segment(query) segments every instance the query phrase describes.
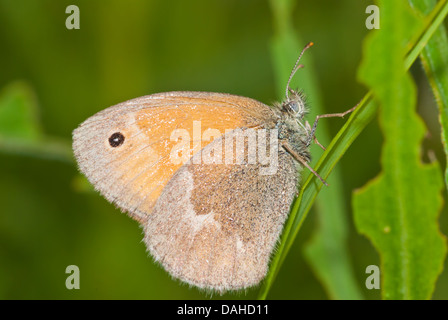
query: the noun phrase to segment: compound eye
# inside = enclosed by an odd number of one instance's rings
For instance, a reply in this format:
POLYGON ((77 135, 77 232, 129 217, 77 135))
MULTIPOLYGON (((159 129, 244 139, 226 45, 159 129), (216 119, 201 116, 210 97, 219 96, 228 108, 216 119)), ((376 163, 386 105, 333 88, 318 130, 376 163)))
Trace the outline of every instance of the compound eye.
POLYGON ((125 139, 124 135, 123 134, 119 132, 115 132, 110 136, 108 140, 111 147, 115 148, 118 147, 124 143, 125 139))
POLYGON ((299 111, 299 107, 297 102, 296 101, 292 101, 287 104, 288 111, 289 111, 295 114, 299 111))

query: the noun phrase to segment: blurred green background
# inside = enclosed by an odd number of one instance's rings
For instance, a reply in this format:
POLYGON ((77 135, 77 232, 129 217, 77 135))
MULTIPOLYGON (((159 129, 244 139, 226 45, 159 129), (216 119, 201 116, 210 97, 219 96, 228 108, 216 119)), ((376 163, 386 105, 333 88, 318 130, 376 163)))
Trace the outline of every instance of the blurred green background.
MULTIPOLYGON (((17 92, 18 105, 30 105, 36 108, 27 116, 36 124, 30 138, 45 143, 34 151, 13 142, 0 150, 0 299, 199 299, 211 296, 175 281, 147 255, 140 226, 92 190, 80 176, 70 153, 71 133, 86 118, 111 105, 140 96, 163 91, 188 90, 224 92, 250 97, 269 104, 281 98, 277 94, 270 47, 274 32, 271 9, 268 1, 248 0, 155 1, 135 0, 127 1, 107 0, 0 0, 0 101, 13 92, 17 92), (80 8, 80 30, 69 30, 65 27, 66 7, 73 4, 80 8), (75 264, 80 268, 80 290, 66 290, 66 266, 75 264)), ((304 42, 314 41, 315 46, 307 52, 320 90, 325 112, 341 112, 355 105, 367 91, 356 79, 356 71, 361 59, 361 44, 368 31, 365 26, 365 7, 373 2, 352 0, 320 1, 299 1, 292 12, 294 28, 304 42)), ((309 239, 318 222, 316 216, 310 213, 268 297, 272 299, 327 299, 327 294, 302 256, 302 249, 309 239)), ((363 185, 380 171, 379 158, 382 138, 375 120, 353 144, 339 164, 344 179, 343 192, 349 210, 352 190, 363 185)), ((417 62, 412 69, 419 92, 419 111, 426 123, 430 133, 424 143, 425 150, 432 150, 445 169, 445 164, 434 100, 421 66, 417 62)), ((365 268, 372 264, 379 265, 379 257, 367 239, 357 234, 348 210, 350 233, 348 244, 354 272, 363 296, 368 299, 380 299, 380 291, 365 289, 365 268)), ((438 280, 434 299, 448 299, 448 274, 445 261, 445 270, 438 280)), ((258 292, 256 288, 237 294, 229 294, 212 298, 255 298, 258 292)), ((342 120, 324 120, 333 136, 342 125, 342 120)), ((440 219, 442 233, 448 234, 447 212, 445 207, 440 219)))

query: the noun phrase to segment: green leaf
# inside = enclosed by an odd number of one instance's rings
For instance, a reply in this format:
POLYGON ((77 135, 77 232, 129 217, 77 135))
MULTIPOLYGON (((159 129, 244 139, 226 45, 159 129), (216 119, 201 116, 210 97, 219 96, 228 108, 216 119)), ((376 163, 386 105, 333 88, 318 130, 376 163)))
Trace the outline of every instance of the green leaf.
MULTIPOLYGON (((439 119, 441 126, 441 136, 448 164, 448 71, 448 39, 445 27, 444 26, 440 26, 426 45, 420 56, 422 63, 435 97, 439 110, 439 119)), ((409 0, 410 4, 418 11, 423 14, 428 14, 437 3, 437 0, 409 0)), ((448 184, 448 165, 445 174, 445 180, 448 184)))
MULTIPOLYGON (((308 175, 303 184, 298 197, 294 204, 287 222, 285 226, 277 252, 273 257, 268 274, 259 295, 259 299, 265 299, 290 249, 299 230, 322 186, 314 175, 308 175)), ((372 102, 372 93, 370 90, 360 102, 358 106, 338 133, 333 139, 327 149, 316 164, 315 169, 322 177, 327 178, 330 173, 346 151, 362 131, 373 118, 376 112, 377 108, 376 104, 372 102)), ((442 0, 425 20, 425 24, 419 31, 410 43, 409 50, 404 58, 404 64, 407 71, 417 58, 421 51, 448 14, 448 0, 442 0)))
POLYGON ((22 82, 15 82, 4 88, 0 93, 0 152, 24 155, 28 156, 59 160, 67 162, 73 162, 71 147, 69 142, 64 140, 45 136, 42 130, 38 117, 38 106, 33 92, 29 86, 22 82))
POLYGON ((416 113, 416 90, 402 58, 406 49, 403 45, 403 39, 411 38, 417 26, 423 25, 423 20, 415 17, 408 6, 402 1, 385 1, 378 1, 381 12, 381 29, 371 33, 365 41, 364 56, 359 72, 360 79, 371 88, 375 98, 380 104, 380 123, 384 136, 384 143, 381 156, 382 170, 381 174, 361 189, 354 193, 353 202, 355 224, 359 232, 365 234, 373 243, 381 256, 382 296, 387 299, 427 299, 431 297, 437 277, 441 272, 446 251, 446 243, 438 228, 437 220, 442 204, 442 200, 440 192, 443 187, 438 163, 423 165, 420 159, 421 142, 424 136, 425 128, 423 123, 416 113), (378 57, 382 57, 382 64, 377 63, 378 57))

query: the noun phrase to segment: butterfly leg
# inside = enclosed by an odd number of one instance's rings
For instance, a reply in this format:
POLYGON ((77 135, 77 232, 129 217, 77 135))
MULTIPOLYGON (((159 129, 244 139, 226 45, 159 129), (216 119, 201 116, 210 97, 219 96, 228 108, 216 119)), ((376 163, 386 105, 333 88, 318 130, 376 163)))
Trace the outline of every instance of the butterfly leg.
POLYGON ((292 149, 288 142, 284 141, 282 143, 283 148, 289 153, 298 161, 309 170, 317 177, 322 181, 324 185, 328 186, 327 182, 309 165, 307 161, 292 149))
MULTIPOLYGON (((310 133, 306 142, 307 147, 308 146, 311 144, 311 140, 315 139, 315 133, 319 119, 323 118, 336 117, 343 117, 348 114, 352 112, 356 109, 359 104, 359 103, 352 108, 342 113, 327 114, 319 115, 316 118, 314 122, 313 126, 310 131, 310 133)), ((320 145, 325 151, 325 149, 319 142, 318 145, 320 145)))
MULTIPOLYGON (((314 136, 314 142, 325 151, 326 149, 318 140, 316 136, 314 136)), ((305 123, 306 129, 309 131, 307 132, 311 132, 312 129, 308 121, 306 121, 305 123)))

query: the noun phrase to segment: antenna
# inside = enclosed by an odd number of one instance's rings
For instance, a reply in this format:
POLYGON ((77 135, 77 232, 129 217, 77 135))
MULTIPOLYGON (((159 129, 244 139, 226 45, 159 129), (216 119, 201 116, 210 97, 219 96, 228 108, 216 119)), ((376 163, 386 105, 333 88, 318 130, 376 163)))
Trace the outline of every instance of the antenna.
POLYGON ((288 93, 290 90, 290 83, 297 70, 304 67, 301 63, 300 65, 299 62, 302 56, 307 49, 314 45, 314 43, 313 42, 309 42, 303 49, 300 54, 292 70, 289 78, 287 83, 286 90, 285 95, 286 93, 286 99, 288 99, 288 93))

